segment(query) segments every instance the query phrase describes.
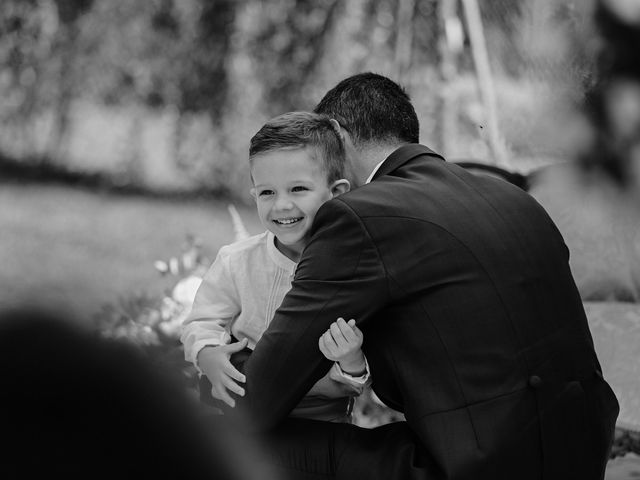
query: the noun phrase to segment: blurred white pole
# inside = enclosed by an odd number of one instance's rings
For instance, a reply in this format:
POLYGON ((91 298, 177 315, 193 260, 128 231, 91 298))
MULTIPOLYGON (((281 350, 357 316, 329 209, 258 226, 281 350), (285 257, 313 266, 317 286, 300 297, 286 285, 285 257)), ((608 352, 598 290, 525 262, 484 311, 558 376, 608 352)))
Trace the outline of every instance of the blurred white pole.
POLYGON ((495 157, 495 164, 508 170, 511 166, 507 153, 504 140, 499 130, 497 115, 496 98, 489 60, 479 7, 476 0, 462 0, 470 36, 473 57, 478 77, 481 95, 486 112, 487 126, 490 146, 495 157))
POLYGON ((442 81, 440 92, 442 101, 440 127, 441 137, 441 151, 446 158, 453 154, 457 138, 457 96, 455 84, 458 74, 455 59, 463 47, 462 25, 456 13, 457 0, 442 0, 439 5, 438 12, 441 24, 444 28, 444 34, 439 37, 440 65, 440 70, 442 81))
POLYGON ((415 0, 399 0, 397 10, 397 27, 395 49, 395 56, 397 81, 405 87, 407 87, 408 79, 408 74, 411 62, 412 47, 413 39, 413 15, 415 7, 415 0))
POLYGON ((250 235, 245 226, 236 208, 233 204, 228 204, 228 210, 231 217, 233 229, 234 233, 235 241, 239 241, 248 238, 250 235))

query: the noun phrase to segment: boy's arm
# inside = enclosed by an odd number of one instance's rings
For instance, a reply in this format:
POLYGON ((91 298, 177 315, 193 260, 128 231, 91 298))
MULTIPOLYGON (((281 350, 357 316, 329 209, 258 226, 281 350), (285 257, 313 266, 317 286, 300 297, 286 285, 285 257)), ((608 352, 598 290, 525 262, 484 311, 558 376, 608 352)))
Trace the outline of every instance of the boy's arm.
POLYGON ((202 349, 208 346, 216 346, 228 344, 231 340, 225 328, 231 319, 237 316, 240 311, 240 307, 238 295, 235 289, 228 262, 228 258, 223 247, 219 252, 214 262, 205 275, 195 297, 194 303, 190 312, 183 324, 180 339, 184 347, 185 359, 194 364, 200 373, 202 372, 198 363, 198 355, 202 349))
POLYGON ((318 339, 338 317, 355 318, 361 327, 388 301, 387 277, 377 250, 360 218, 338 198, 325 203, 317 213, 310 241, 303 253, 292 287, 254 351, 242 367, 246 376, 245 396, 236 400, 238 413, 249 417, 251 426, 258 429, 270 428, 284 418, 306 393, 331 368, 332 363, 323 356, 318 347, 318 339))

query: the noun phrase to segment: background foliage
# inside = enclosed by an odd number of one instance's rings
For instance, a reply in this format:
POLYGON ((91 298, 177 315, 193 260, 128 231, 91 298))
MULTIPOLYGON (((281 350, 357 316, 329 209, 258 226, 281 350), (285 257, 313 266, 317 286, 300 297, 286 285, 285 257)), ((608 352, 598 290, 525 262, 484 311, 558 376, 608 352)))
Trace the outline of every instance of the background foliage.
MULTIPOLYGON (((422 122, 422 141, 448 156, 494 161, 483 127, 486 117, 477 82, 463 6, 444 0, 272 0, 169 0, 96 2, 92 0, 3 0, 0 10, 0 151, 6 160, 26 165, 48 163, 67 170, 105 174, 116 185, 139 185, 157 190, 206 190, 247 200, 246 160, 248 140, 267 118, 286 111, 312 108, 327 89, 349 74, 369 70, 393 76, 406 86, 413 98, 422 122), (454 5, 453 13, 443 13, 447 4, 454 5)), ((591 1, 533 1, 487 0, 482 3, 482 17, 498 99, 500 128, 514 166, 522 169, 568 157, 566 140, 550 134, 557 122, 565 122, 570 107, 557 100, 566 93, 579 100, 591 80, 590 23, 591 1)))

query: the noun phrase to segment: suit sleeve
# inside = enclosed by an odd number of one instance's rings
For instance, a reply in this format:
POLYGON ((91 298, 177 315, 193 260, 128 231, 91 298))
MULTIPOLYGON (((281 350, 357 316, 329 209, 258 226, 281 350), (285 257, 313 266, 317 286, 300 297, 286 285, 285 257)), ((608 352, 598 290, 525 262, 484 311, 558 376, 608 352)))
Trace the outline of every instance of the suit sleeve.
POLYGON ((268 429, 275 425, 286 416, 318 379, 327 373, 333 363, 324 358, 318 347, 319 338, 338 317, 354 318, 361 327, 387 301, 388 293, 385 271, 376 247, 360 218, 341 199, 335 199, 324 204, 317 213, 309 243, 304 251, 291 288, 251 356, 240 367, 246 375, 245 397, 236 397, 236 412, 251 423, 251 428, 268 429))

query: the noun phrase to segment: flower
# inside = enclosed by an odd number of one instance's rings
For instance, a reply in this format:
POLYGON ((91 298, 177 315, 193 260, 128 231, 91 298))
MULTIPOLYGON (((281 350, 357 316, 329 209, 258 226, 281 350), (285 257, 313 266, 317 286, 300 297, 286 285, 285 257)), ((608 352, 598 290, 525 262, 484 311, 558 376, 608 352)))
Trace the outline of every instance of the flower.
POLYGON ((202 277, 195 275, 189 275, 178 282, 174 287, 171 296, 177 302, 190 309, 196 296, 196 293, 202 281, 202 277))

